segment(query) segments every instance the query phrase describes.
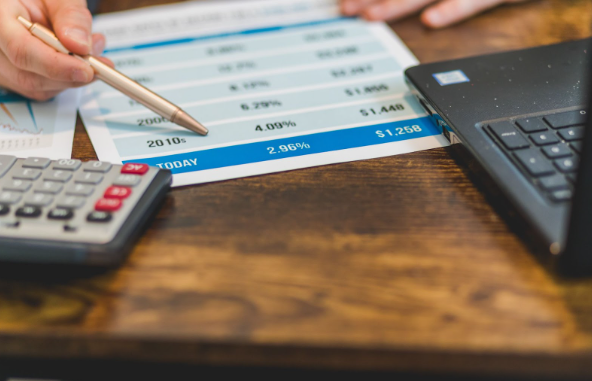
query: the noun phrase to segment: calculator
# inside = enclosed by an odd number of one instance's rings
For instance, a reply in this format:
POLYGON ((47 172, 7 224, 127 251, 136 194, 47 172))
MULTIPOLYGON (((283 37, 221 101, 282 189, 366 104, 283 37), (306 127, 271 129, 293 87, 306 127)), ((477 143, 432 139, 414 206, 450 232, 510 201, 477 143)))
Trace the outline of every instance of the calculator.
POLYGON ((39 157, 20 159, 13 156, 0 155, 0 261, 10 263, 77 264, 96 266, 112 266, 121 263, 158 210, 170 188, 172 176, 170 171, 138 163, 119 165, 98 161, 81 162, 75 159, 52 160, 39 157))

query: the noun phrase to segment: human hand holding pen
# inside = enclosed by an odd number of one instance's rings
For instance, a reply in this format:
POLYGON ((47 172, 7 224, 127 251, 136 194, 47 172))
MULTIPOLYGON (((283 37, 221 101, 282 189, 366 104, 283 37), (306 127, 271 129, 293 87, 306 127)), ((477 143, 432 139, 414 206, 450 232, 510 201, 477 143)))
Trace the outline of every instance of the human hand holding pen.
MULTIPOLYGON (((79 59, 57 52, 30 34, 17 19, 18 15, 46 26, 50 26, 67 49, 79 55, 95 54, 100 55, 104 49, 105 39, 102 34, 91 34, 92 18, 84 0, 2 0, 0 11, 0 86, 36 100, 48 100, 67 88, 86 85, 95 79, 93 69, 79 59)), ((109 60, 102 58, 103 62, 112 65, 109 60)))
POLYGON ((427 26, 433 28, 441 28, 454 24, 502 4, 524 2, 530 0, 341 0, 341 7, 344 14, 349 16, 360 15, 369 20, 377 21, 394 20, 402 18, 421 11, 421 21, 427 26))

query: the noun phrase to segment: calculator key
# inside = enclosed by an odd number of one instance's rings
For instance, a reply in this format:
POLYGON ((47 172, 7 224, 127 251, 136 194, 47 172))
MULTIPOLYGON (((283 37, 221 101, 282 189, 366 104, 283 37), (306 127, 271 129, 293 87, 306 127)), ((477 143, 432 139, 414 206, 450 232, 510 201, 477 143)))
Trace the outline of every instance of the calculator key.
POLYGON ((83 170, 87 172, 93 172, 106 173, 112 168, 112 164, 106 162, 94 161, 89 161, 83 165, 83 170))
POLYGON ((85 173, 80 173, 75 176, 74 181, 77 183, 91 184, 94 185, 99 184, 103 179, 103 175, 102 175, 98 173, 88 172, 83 172, 85 173))
POLYGON ((0 178, 13 166, 17 159, 13 156, 4 155, 0 155, 0 178))
POLYGON ((108 222, 112 220, 112 214, 108 212, 100 211, 92 211, 94 212, 89 213, 87 217, 87 221, 91 222, 104 223, 108 222))
POLYGON ((42 213, 42 209, 36 206, 26 206, 18 208, 15 214, 17 217, 34 218, 40 217, 42 213))
POLYGON ((581 153, 583 145, 583 143, 578 141, 579 142, 571 142, 570 145, 576 152, 581 153))
POLYGON ((573 196, 573 192, 570 190, 558 190, 560 191, 555 191, 551 193, 551 197, 553 201, 561 202, 562 201, 570 201, 573 196))
POLYGON ((587 119, 587 112, 584 110, 576 110, 547 116, 544 118, 546 122, 554 128, 559 128, 585 124, 587 119))
POLYGON ((45 169, 50 163, 50 159, 45 158, 31 157, 25 160, 22 165, 23 167, 28 168, 45 169))
POLYGON ((564 144, 556 144, 558 145, 547 146, 543 147, 542 150, 548 158, 553 159, 572 156, 573 154, 569 148, 564 144))
POLYGON ((141 177, 137 175, 129 174, 122 174, 117 177, 113 183, 116 186, 133 187, 139 184, 141 180, 141 177))
POLYGON ((17 192, 5 191, 0 193, 0 203, 5 204, 15 204, 19 202, 21 200, 22 196, 20 192, 17 192))
POLYGON ((571 158, 568 158, 564 159, 556 160, 555 163, 556 167, 562 172, 565 173, 576 172, 578 168, 578 161, 575 159, 571 158))
POLYGON ((548 130, 547 126, 542 119, 536 118, 527 118, 525 119, 517 120, 516 123, 524 132, 528 133, 544 131, 548 130))
POLYGON ((39 193, 53 194, 57 194, 62 191, 63 187, 63 185, 57 182, 51 181, 45 181, 45 182, 38 184, 34 187, 34 192, 39 193))
POLYGON ((568 173, 570 174, 566 174, 566 178, 573 184, 575 184, 577 180, 577 174, 575 173, 568 173))
POLYGON ((71 184, 70 186, 66 188, 66 194, 70 195, 83 196, 87 197, 91 195, 94 191, 95 187, 89 185, 81 184, 71 184))
POLYGON ((572 141, 579 140, 583 139, 584 135, 584 127, 573 127, 564 129, 558 131, 558 133, 563 140, 567 141, 572 141))
POLYGON ((53 170, 49 171, 45 171, 43 178, 46 180, 52 181, 65 182, 69 181, 72 177, 72 173, 70 171, 58 170, 53 170))
POLYGON ((38 169, 23 168, 15 170, 11 173, 14 179, 32 180, 36 180, 41 175, 41 171, 38 169))
POLYGON ((47 214, 48 219, 57 220, 69 220, 73 218, 74 216, 74 212, 70 209, 53 209, 47 214))
POLYGON ((78 169, 81 165, 81 161, 80 160, 70 159, 60 159, 55 162, 53 166, 54 171, 55 170, 59 170, 74 171, 78 169))
POLYGON ((56 205, 58 208, 73 209, 77 209, 85 205, 86 200, 84 197, 74 196, 63 196, 57 201, 56 205))
POLYGON ((146 173, 149 169, 149 167, 147 164, 127 163, 121 169, 121 173, 124 174, 133 174, 142 175, 146 173))
POLYGON ((0 204, 0 216, 4 216, 10 213, 10 207, 6 205, 0 204))
POLYGON ((53 202, 53 198, 52 196, 41 193, 33 193, 35 194, 30 194, 26 196, 25 195, 24 202, 26 205, 37 206, 47 206, 53 202))
POLYGON ((15 179, 8 181, 3 187, 4 190, 11 191, 25 192, 29 190, 32 185, 32 182, 27 180, 22 180, 15 179))
POLYGON ((553 167, 539 152, 540 151, 533 149, 527 150, 518 151, 514 154, 518 160, 532 176, 541 176, 550 175, 556 172, 553 167))
POLYGON ((559 141, 559 140, 555 134, 551 132, 544 132, 540 133, 537 133, 530 135, 530 139, 537 145, 540 146, 552 144, 560 142, 559 141))
POLYGON ((126 199, 130 196, 132 192, 130 188, 117 186, 112 186, 108 188, 107 188, 104 194, 104 198, 126 199))
POLYGON ((507 149, 511 150, 530 147, 530 145, 528 142, 518 131, 511 123, 507 122, 501 122, 499 123, 492 124, 488 126, 492 132, 504 145, 507 149))
POLYGON ((549 191, 553 190, 568 189, 570 187, 568 182, 564 176, 560 174, 554 174, 556 175, 540 178, 539 182, 542 188, 549 191))
POLYGON ((113 212, 118 210, 121 208, 122 204, 121 200, 117 199, 107 199, 103 198, 103 199, 98 200, 95 205, 95 210, 98 211, 109 212, 113 212))

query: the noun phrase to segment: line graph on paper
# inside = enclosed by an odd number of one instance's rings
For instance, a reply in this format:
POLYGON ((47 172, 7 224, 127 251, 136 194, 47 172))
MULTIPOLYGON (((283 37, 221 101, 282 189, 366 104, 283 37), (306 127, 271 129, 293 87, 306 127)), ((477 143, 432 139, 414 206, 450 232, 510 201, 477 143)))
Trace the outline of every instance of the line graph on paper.
POLYGON ((46 119, 43 117, 49 110, 47 103, 52 103, 53 101, 43 103, 39 103, 28 100, 18 95, 0 89, 0 152, 4 152, 24 150, 47 147, 52 144, 52 134, 53 126, 47 126, 40 122, 46 119))

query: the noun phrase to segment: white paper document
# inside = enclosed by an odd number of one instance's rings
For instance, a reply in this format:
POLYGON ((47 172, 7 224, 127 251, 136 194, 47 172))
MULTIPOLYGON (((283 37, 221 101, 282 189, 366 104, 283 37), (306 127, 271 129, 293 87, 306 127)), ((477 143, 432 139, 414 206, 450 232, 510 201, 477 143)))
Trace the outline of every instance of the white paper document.
POLYGON ((404 84, 403 70, 418 62, 387 25, 339 16, 337 0, 261 0, 227 2, 191 2, 99 16, 95 20, 95 30, 106 34, 108 42, 106 54, 122 72, 176 104, 210 129, 208 137, 199 136, 167 121, 103 83, 89 85, 83 93, 80 112, 100 160, 119 163, 138 162, 170 169, 174 174, 174 186, 222 180, 321 165, 388 156, 444 146, 446 141, 404 84))
POLYGON ((35 156, 56 159, 71 157, 76 118, 76 113, 79 90, 69 90, 46 102, 35 102, 0 89, 0 154, 21 157, 35 156))

